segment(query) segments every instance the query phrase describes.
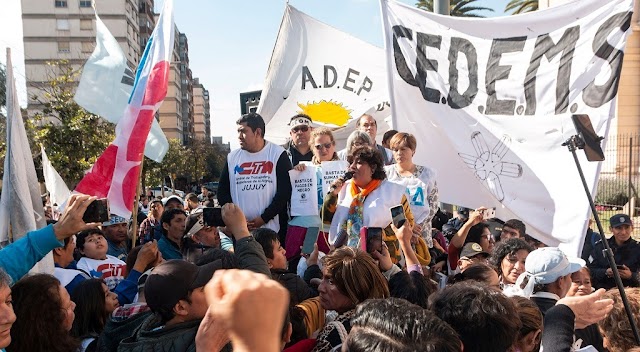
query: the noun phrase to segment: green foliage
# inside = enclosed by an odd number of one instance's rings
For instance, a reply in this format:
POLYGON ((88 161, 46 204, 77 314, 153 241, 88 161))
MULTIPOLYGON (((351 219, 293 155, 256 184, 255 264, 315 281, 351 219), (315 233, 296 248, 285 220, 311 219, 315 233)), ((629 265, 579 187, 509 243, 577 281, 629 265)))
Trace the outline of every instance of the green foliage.
MULTIPOLYGON (((628 187, 629 183, 627 178, 618 177, 614 178, 609 178, 601 177, 598 182, 598 188, 595 200, 595 204, 602 204, 624 206, 628 201, 628 187)), ((640 190, 640 183, 636 182, 632 182, 636 191, 640 190)))
MULTIPOLYGON (((74 70, 65 60, 47 63, 53 72, 60 72, 51 78, 41 89, 41 95, 32 97, 43 107, 32 118, 27 120, 27 132, 32 135, 32 151, 39 153, 40 145, 44 145, 47 154, 53 165, 71 189, 81 180, 84 174, 114 139, 114 125, 83 109, 73 100, 76 84, 80 74, 79 70, 74 70)), ((35 164, 40 164, 37 158, 35 164)))
POLYGON ((0 108, 4 107, 6 104, 6 68, 2 65, 0 63, 0 108))
POLYGON ((505 12, 510 12, 513 14, 519 14, 538 10, 538 0, 512 0, 505 6, 505 12))
POLYGON ((200 180, 217 180, 224 165, 226 160, 226 154, 222 152, 219 146, 196 139, 192 141, 191 145, 187 147, 183 146, 178 139, 169 139, 169 149, 165 157, 161 163, 157 163, 147 158, 144 159, 143 172, 144 176, 143 183, 144 187, 154 187, 162 184, 164 177, 169 176, 173 178, 184 178, 191 182, 200 182, 200 180))
MULTIPOLYGON (((481 6, 473 6, 479 0, 450 0, 450 15, 458 17, 470 17, 481 18, 486 16, 480 15, 475 13, 475 11, 488 11, 493 12, 493 9, 481 6)), ((434 12, 434 0, 420 0, 416 3, 416 7, 427 11, 434 12)))

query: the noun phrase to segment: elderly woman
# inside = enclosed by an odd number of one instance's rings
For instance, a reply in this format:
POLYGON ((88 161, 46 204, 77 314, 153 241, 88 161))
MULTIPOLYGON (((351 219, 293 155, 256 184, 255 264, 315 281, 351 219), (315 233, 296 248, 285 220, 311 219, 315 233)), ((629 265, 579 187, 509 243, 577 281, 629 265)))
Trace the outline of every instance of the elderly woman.
MULTIPOLYGON (((287 241, 285 245, 287 252, 287 259, 291 260, 298 257, 301 251, 300 249, 308 227, 318 227, 321 229, 317 243, 320 251, 325 253, 329 253, 328 239, 328 226, 324 232, 324 226, 319 216, 297 216, 290 220, 287 235, 287 241)), ((309 142, 313 155, 311 164, 315 166, 320 166, 322 162, 333 161, 340 161, 335 150, 335 140, 331 130, 322 127, 312 130, 309 142)), ((321 168, 317 168, 317 178, 318 206, 321 207, 324 197, 322 190, 322 173, 321 168)), ((298 171, 302 171, 306 170, 307 166, 303 161, 293 168, 298 171)), ((348 166, 347 162, 343 161, 345 170, 348 166)))
MULTIPOLYGON (((333 190, 323 203, 323 211, 325 219, 332 218, 329 237, 329 242, 337 247, 345 244, 351 247, 360 247, 360 232, 363 227, 377 227, 385 229, 384 239, 388 246, 392 257, 396 262, 399 257, 399 249, 398 242, 393 231, 390 226, 392 220, 390 208, 399 205, 403 206, 406 219, 413 226, 414 222, 412 213, 405 195, 406 186, 387 181, 381 154, 375 149, 369 146, 357 147, 349 157, 350 164, 349 169, 353 174, 353 178, 345 182, 339 178, 333 184, 333 190)), ((427 265, 431 259, 425 241, 416 236, 416 252, 422 265, 427 265)))
MULTIPOLYGON (((590 271, 587 267, 583 267, 578 271, 571 274, 572 284, 566 296, 585 296, 590 294, 594 291, 592 284, 590 271)), ((594 346, 599 351, 605 350, 603 344, 603 338, 596 324, 592 324, 583 329, 576 329, 575 332, 576 340, 581 338, 583 342, 582 345, 584 347, 590 345, 594 346)))
MULTIPOLYGON (((604 340, 604 347, 611 352, 621 352, 632 351, 636 344, 630 323, 623 304, 619 290, 614 289, 608 291, 603 297, 603 299, 613 299, 613 309, 601 320, 597 324, 604 340)), ((640 326, 640 317, 637 313, 640 309, 640 288, 625 288, 625 292, 628 299, 631 310, 634 312, 633 317, 637 326, 640 326)))
POLYGON ((501 241, 495 249, 490 259, 490 264, 497 268, 500 280, 500 284, 505 294, 512 295, 520 290, 514 287, 517 279, 525 270, 525 261, 529 253, 533 251, 533 247, 523 240, 514 238, 505 241, 501 241))
POLYGON ((339 151, 337 154, 340 160, 348 160, 348 156, 357 148, 363 146, 375 146, 375 143, 367 133, 359 130, 355 130, 355 131, 351 133, 347 139, 346 148, 339 151))
POLYGON ((43 352, 47 351, 58 352, 76 352, 80 346, 80 341, 71 336, 70 332, 75 317, 74 310, 76 306, 65 289, 55 277, 45 274, 35 274, 19 280, 12 288, 13 304, 17 318, 10 331, 11 337, 11 343, 7 348, 7 352, 18 351, 43 352))
POLYGON ((343 343, 351 327, 351 318, 355 311, 356 306, 368 299, 380 299, 389 297, 389 292, 386 280, 379 270, 372 257, 365 252, 355 248, 344 247, 336 250, 323 259, 322 281, 318 288, 321 306, 326 310, 335 310, 339 315, 335 320, 327 324, 319 333, 314 352, 329 351, 343 343))
POLYGON ((433 247, 431 221, 435 215, 438 209, 438 189, 435 179, 436 175, 435 171, 427 167, 414 164, 413 159, 417 145, 416 139, 412 134, 401 132, 394 135, 391 139, 389 143, 394 156, 395 164, 384 167, 388 180, 405 186, 409 195, 409 204, 415 219, 416 225, 414 229, 425 240, 429 247, 433 247))

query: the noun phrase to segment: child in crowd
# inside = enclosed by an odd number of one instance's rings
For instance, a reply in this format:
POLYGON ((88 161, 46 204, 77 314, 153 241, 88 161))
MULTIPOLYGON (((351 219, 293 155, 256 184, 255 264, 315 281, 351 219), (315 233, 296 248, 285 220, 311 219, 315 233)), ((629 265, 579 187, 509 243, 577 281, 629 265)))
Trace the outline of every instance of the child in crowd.
POLYGON ((126 264, 125 262, 113 256, 107 254, 108 246, 104 233, 98 229, 93 229, 79 232, 76 239, 76 250, 81 256, 77 264, 77 269, 82 270, 96 278, 102 279, 112 292, 120 282, 125 279, 126 264))

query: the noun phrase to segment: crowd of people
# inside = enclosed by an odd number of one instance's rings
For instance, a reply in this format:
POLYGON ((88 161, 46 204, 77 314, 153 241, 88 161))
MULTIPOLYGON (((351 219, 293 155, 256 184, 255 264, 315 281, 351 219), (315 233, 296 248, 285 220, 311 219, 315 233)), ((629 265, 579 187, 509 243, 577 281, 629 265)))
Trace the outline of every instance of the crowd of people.
POLYGON ((521 219, 507 219, 496 233, 487 222, 488 208, 457 208, 455 218, 440 209, 436 170, 412 161, 419 141, 411 133, 391 131, 377 144, 377 121, 367 114, 359 118, 344 150, 336 150, 336 141, 330 128, 315 127, 311 118, 301 113, 290 118, 290 141, 283 146, 266 141, 263 117, 253 112, 237 120, 240 148, 229 153, 215 196, 204 186, 201 194, 173 195, 159 200, 151 194, 141 198, 140 217, 132 221, 112 214, 106 223, 85 223, 81 218, 94 197, 73 195, 63 213, 44 228, 29 233, 0 251, 0 348, 7 351, 457 351, 515 352, 592 350, 617 352, 633 350, 636 343, 600 241, 609 241, 636 320, 640 324, 640 245, 632 238, 633 220, 625 214, 614 215, 609 221, 612 238, 586 236, 582 258, 574 258, 529 236, 521 219), (293 174, 310 168, 316 171, 318 202, 315 215, 290 216, 293 174), (328 162, 343 168, 345 176, 333 179, 328 192, 322 192, 323 168, 328 162), (27 272, 50 251, 56 267, 52 274, 27 272), (223 224, 213 224, 207 214, 213 206, 219 206, 223 224), (135 237, 131 234, 134 222, 139 225, 135 237), (313 250, 303 249, 308 241, 313 250))

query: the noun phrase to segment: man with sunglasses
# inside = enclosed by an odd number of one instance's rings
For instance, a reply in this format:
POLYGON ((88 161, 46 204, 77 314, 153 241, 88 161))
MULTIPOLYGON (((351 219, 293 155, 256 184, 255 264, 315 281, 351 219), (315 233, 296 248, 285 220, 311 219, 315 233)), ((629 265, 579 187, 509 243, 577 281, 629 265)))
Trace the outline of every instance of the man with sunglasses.
POLYGON ((290 139, 287 144, 283 145, 292 164, 292 166, 296 166, 302 161, 311 161, 313 154, 309 144, 312 127, 311 128, 312 118, 305 114, 297 114, 291 118, 289 123, 290 129, 290 139))

